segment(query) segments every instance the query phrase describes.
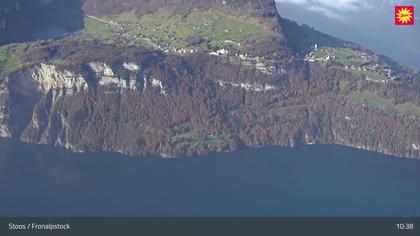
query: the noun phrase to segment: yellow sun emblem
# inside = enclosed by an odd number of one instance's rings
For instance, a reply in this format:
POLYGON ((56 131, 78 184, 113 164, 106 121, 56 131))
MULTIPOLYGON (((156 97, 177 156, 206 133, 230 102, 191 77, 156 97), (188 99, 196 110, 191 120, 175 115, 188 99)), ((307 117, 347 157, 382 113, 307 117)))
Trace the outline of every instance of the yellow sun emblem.
POLYGON ((399 22, 399 23, 406 24, 412 21, 413 17, 413 12, 408 8, 401 8, 397 13, 397 18, 399 22))

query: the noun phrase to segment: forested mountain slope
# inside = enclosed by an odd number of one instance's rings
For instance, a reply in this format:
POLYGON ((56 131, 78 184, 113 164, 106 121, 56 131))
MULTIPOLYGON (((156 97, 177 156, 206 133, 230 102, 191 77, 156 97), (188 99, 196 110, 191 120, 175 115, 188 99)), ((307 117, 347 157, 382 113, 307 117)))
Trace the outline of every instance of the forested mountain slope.
POLYGON ((321 144, 336 143, 404 157, 420 158, 420 76, 417 72, 354 44, 339 40, 281 18, 278 14, 273 0, 192 1, 188 0, 160 1, 132 0, 86 0, 83 6, 84 29, 62 39, 0 46, 0 137, 15 137, 28 142, 61 146, 76 151, 106 150, 134 155, 157 154, 167 157, 233 150, 243 147, 258 147, 266 145, 294 146, 304 144, 321 144))

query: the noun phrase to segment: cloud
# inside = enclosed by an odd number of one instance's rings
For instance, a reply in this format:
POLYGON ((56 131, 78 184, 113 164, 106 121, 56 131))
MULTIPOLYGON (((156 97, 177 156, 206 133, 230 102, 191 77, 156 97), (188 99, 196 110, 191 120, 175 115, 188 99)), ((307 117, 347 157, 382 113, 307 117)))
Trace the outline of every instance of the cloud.
POLYGON ((277 2, 284 3, 289 3, 297 5, 304 7, 309 10, 313 11, 318 12, 328 17, 336 19, 345 19, 343 13, 355 11, 359 11, 365 9, 370 9, 372 6, 365 0, 276 0, 277 2))
POLYGON ((344 19, 344 17, 325 7, 315 6, 308 6, 307 9, 313 11, 318 12, 328 17, 340 20, 344 19))

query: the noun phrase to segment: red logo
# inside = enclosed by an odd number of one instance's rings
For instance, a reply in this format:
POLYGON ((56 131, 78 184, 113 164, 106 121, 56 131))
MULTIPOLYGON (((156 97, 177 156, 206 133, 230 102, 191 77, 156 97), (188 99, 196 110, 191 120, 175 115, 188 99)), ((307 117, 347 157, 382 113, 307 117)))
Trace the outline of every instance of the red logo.
POLYGON ((415 17, 415 15, 414 6, 396 6, 395 9, 395 25, 414 25, 415 17))

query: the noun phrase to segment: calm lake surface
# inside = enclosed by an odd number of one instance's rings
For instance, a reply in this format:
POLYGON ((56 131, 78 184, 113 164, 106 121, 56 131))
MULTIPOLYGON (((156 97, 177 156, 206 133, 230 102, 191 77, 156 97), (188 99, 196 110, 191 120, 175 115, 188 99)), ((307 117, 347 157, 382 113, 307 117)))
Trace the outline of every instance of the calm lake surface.
POLYGON ((334 145, 327 145, 293 148, 270 147, 259 149, 248 149, 232 153, 214 154, 205 157, 183 158, 168 160, 155 157, 131 157, 110 153, 75 154, 62 149, 46 146, 31 145, 4 139, 0 141, 0 216, 384 216, 420 216, 420 160, 399 159, 387 156, 334 145))
POLYGON ((33 39, 55 39, 64 38, 64 37, 69 35, 70 33, 63 28, 53 25, 42 25, 35 28, 34 29, 31 35, 33 39))
POLYGON ((33 0, 29 1, 21 1, 21 9, 11 12, 7 17, 6 30, 0 30, 0 45, 12 43, 18 43, 29 42, 39 40, 58 39, 67 36, 72 33, 83 29, 84 23, 83 19, 84 15, 81 9, 82 0, 73 0, 69 1, 65 0, 33 0))

